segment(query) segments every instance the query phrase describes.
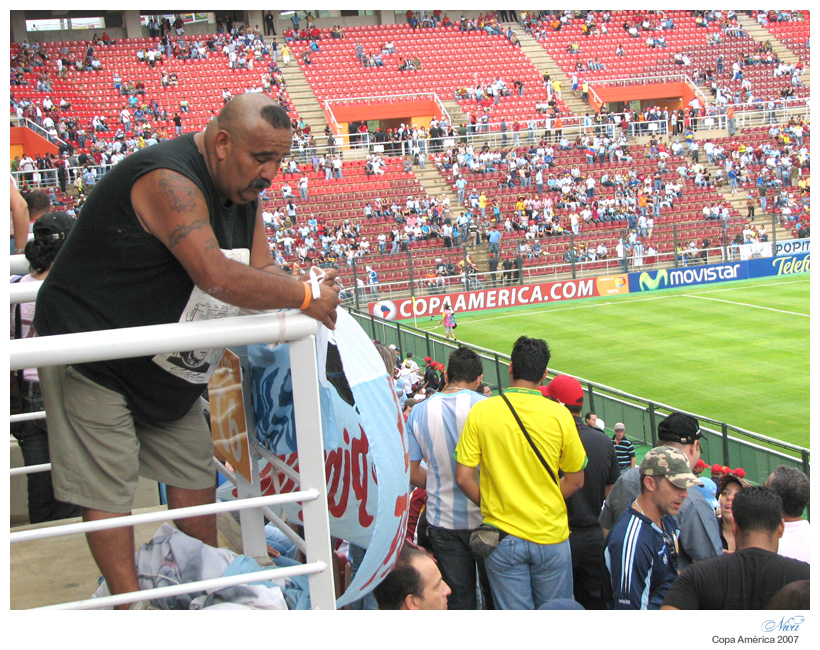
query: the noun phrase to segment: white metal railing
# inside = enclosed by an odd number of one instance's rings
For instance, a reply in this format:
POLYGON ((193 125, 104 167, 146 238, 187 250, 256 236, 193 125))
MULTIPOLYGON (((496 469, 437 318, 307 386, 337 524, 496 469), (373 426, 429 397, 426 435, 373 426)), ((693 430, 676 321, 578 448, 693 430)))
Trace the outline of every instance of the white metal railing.
MULTIPOLYGON (((256 533, 262 534, 265 514, 277 521, 269 506, 301 501, 306 536, 300 547, 305 552, 307 563, 297 567, 277 568, 245 575, 190 583, 52 606, 48 609, 86 609, 118 605, 142 600, 296 575, 308 575, 312 608, 336 609, 330 541, 315 343, 318 322, 294 310, 253 314, 198 322, 166 324, 83 333, 39 337, 10 341, 10 369, 15 370, 32 367, 47 368, 57 365, 148 355, 185 349, 236 346, 266 341, 290 343, 296 436, 300 457, 298 480, 303 489, 296 493, 261 497, 257 489, 255 498, 242 498, 254 493, 253 486, 240 490, 240 499, 228 502, 113 518, 109 520, 62 525, 11 533, 9 542, 13 543, 117 527, 238 510, 243 528, 243 541, 248 545, 243 526, 250 521, 256 533)), ((11 285, 13 302, 31 301, 41 283, 25 283, 32 286, 11 285)), ((254 539, 252 556, 264 556, 265 540, 254 539)), ((52 373, 43 371, 40 379, 45 393, 49 390, 52 373)), ((28 467, 14 474, 26 474, 45 467, 28 467)))
POLYGON ((15 126, 22 127, 26 127, 34 131, 42 137, 59 146, 61 144, 65 145, 67 143, 59 138, 52 136, 45 128, 33 121, 27 118, 21 118, 14 116, 10 116, 10 123, 15 126))

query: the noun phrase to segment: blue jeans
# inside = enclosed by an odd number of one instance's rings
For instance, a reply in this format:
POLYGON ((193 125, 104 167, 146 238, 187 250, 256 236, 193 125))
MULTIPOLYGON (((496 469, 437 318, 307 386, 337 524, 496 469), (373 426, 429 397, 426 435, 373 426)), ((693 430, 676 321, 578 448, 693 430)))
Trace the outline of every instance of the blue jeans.
POLYGON ((482 559, 475 557, 469 549, 470 530, 451 530, 430 525, 428 529, 433 552, 443 578, 452 591, 448 599, 448 609, 457 610, 474 610, 482 608, 477 591, 477 574, 482 592, 482 601, 490 601, 488 609, 492 609, 489 584, 482 559))
POLYGON ((507 535, 499 544, 495 551, 484 560, 496 609, 525 610, 538 609, 542 604, 557 598, 572 598, 573 592, 572 563, 569 539, 557 544, 537 544, 512 535, 507 535))

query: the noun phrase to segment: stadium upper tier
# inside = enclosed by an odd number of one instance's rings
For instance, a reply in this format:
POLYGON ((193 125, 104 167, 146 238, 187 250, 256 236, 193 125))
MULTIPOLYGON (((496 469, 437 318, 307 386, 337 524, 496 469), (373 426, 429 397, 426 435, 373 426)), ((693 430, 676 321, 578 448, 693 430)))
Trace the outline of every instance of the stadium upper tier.
MULTIPOLYGON (((492 122, 540 117, 535 106, 547 100, 542 73, 519 47, 512 45, 506 35, 475 31, 462 31, 458 26, 415 29, 406 24, 347 27, 342 38, 330 38, 330 29, 321 29, 320 50, 312 52, 310 65, 300 55, 311 48, 308 41, 294 40, 290 46, 317 100, 435 92, 444 100, 452 100, 459 89, 487 85, 501 77, 511 93, 486 106, 492 122), (385 64, 379 67, 364 67, 357 56, 357 44, 365 55, 378 52, 385 64), (402 59, 418 60, 420 70, 398 70, 402 59), (523 82, 523 95, 512 88, 515 81, 523 82), (391 52, 384 51, 386 43, 392 44, 391 52)), ((744 78, 756 99, 777 98, 790 77, 776 77, 774 64, 743 65, 743 79, 733 79, 732 64, 741 55, 752 54, 762 44, 745 34, 729 35, 717 24, 699 28, 691 11, 665 12, 674 22, 672 29, 641 30, 638 11, 615 11, 603 34, 599 26, 588 36, 583 34, 584 18, 572 18, 556 32, 546 20, 532 32, 565 73, 593 83, 602 79, 651 77, 711 70, 719 85, 740 93, 744 78), (663 36, 666 47, 647 47, 646 38, 663 36), (677 65, 672 58, 676 52, 689 56, 689 65, 677 65), (637 22, 637 36, 631 37, 624 27, 637 22), (596 60, 605 69, 587 70, 587 63, 596 60), (722 73, 716 63, 719 55, 723 56, 722 73), (722 43, 706 43, 719 34, 722 43), (615 54, 620 45, 624 55, 615 54), (574 42, 579 51, 570 51, 574 42)), ((128 38, 94 49, 102 70, 77 72, 70 65, 62 79, 57 76, 54 62, 63 48, 84 59, 87 41, 46 42, 39 44, 48 57, 47 66, 31 68, 21 76, 27 85, 12 85, 13 95, 42 99, 46 94, 70 99, 73 112, 82 120, 101 113, 114 125, 125 102, 111 82, 116 71, 126 80, 143 81, 146 89, 145 100, 154 100, 172 116, 183 98, 191 105, 185 117, 185 130, 201 129, 221 105, 224 87, 234 94, 258 87, 271 59, 266 53, 252 68, 230 68, 227 56, 220 51, 208 51, 208 59, 160 59, 155 68, 137 60, 137 50, 159 43, 158 39, 128 38), (51 92, 36 92, 36 82, 42 71, 51 76, 51 92), (177 72, 179 85, 165 87, 161 83, 161 72, 177 72)), ((802 60, 807 60, 809 20, 767 24, 774 38, 783 38, 802 60)), ((481 114, 485 108, 474 99, 457 100, 465 114, 481 114)), ((280 98, 295 120, 300 116, 284 89, 280 98)), ((214 39, 216 35, 183 36, 185 43, 214 39)), ((20 45, 11 44, 12 77, 20 45)), ((808 88, 793 88, 797 97, 809 96, 808 88)), ((561 99, 557 106, 562 115, 570 113, 561 99)), ((280 35, 277 39, 280 49, 285 43, 280 35)))
POLYGON ((765 27, 773 36, 781 41, 792 51, 797 55, 804 64, 808 65, 810 58, 810 49, 809 45, 810 31, 810 12, 805 12, 805 20, 801 21, 773 22, 766 23, 765 27))
MULTIPOLYGON (((585 18, 573 18, 556 31, 547 20, 542 22, 538 41, 569 76, 574 73, 591 83, 603 79, 632 78, 684 74, 694 77, 695 71, 713 70, 717 80, 735 90, 741 89, 742 79, 733 80, 732 64, 742 55, 754 53, 762 44, 744 32, 725 31, 718 22, 699 27, 693 11, 664 11, 665 16, 671 18, 674 26, 668 29, 645 30, 641 26, 641 11, 613 11, 604 34, 599 22, 588 36, 584 31, 585 18), (687 65, 674 63, 675 53, 686 55, 691 62, 687 65), (665 45, 648 47, 648 38, 665 39, 665 45), (587 62, 597 60, 605 68, 588 70, 587 62), (718 72, 717 59, 723 55, 723 72, 718 72), (629 34, 628 27, 635 27, 634 36, 629 34)), ((789 78, 776 78, 773 64, 743 65, 743 77, 750 80, 755 98, 762 99, 776 97, 789 78)), ((794 51, 809 60, 806 44, 810 22, 805 20, 797 22, 772 23, 767 26, 777 38, 788 36, 792 41, 788 45, 798 44, 794 51)), ((808 88, 799 88, 794 90, 797 96, 808 96, 808 88)))
MULTIPOLYGON (((310 65, 299 59, 300 65, 318 100, 350 98, 423 92, 435 92, 444 100, 453 99, 457 90, 463 87, 487 86, 497 78, 503 79, 511 91, 515 80, 524 83, 524 93, 501 97, 498 104, 489 106, 492 121, 526 119, 536 115, 535 103, 545 100, 542 75, 519 47, 513 46, 505 36, 489 34, 483 31, 460 31, 457 27, 414 30, 408 25, 397 24, 347 28, 344 38, 330 38, 328 29, 322 32, 321 51, 312 53, 310 65), (357 44, 361 44, 363 54, 377 53, 382 55, 384 65, 379 67, 364 67, 357 58, 357 44), (422 68, 416 70, 398 70, 401 60, 418 58, 422 68), (382 53, 385 43, 392 43, 395 53, 382 53)), ((466 114, 479 109, 478 102, 465 99, 457 101, 466 114)), ((295 41, 293 50, 298 53, 310 48, 306 41, 295 41)), ((559 109, 566 111, 566 106, 559 102, 559 109)))
MULTIPOLYGON (((270 55, 264 56, 250 68, 230 68, 227 56, 220 51, 209 51, 207 59, 168 59, 163 55, 154 67, 137 59, 138 51, 157 46, 159 39, 142 37, 121 40, 111 45, 95 47, 95 55, 101 63, 100 71, 79 71, 68 65, 63 77, 58 76, 54 62, 64 48, 80 60, 85 58, 88 41, 56 41, 39 45, 49 58, 46 67, 34 67, 23 75, 27 85, 10 87, 16 98, 26 97, 40 102, 48 95, 56 104, 62 97, 71 102, 71 110, 60 112, 76 118, 85 127, 94 115, 104 116, 112 132, 117 130, 121 110, 129 101, 114 87, 113 78, 116 72, 124 82, 144 82, 145 94, 141 96, 140 105, 157 101, 159 108, 167 111, 170 119, 158 121, 158 126, 173 127, 171 119, 175 113, 180 113, 185 123, 185 131, 201 130, 223 105, 222 93, 225 88, 233 95, 261 87, 262 77, 268 70, 270 55), (49 74, 52 91, 37 91, 38 76, 44 72, 49 74), (178 84, 163 86, 162 74, 177 73, 178 84), (190 103, 187 113, 181 112, 180 103, 184 98, 190 103)), ((283 87, 279 98, 292 119, 299 119, 298 112, 283 87)), ((180 40, 190 45, 199 40, 206 42, 211 36, 179 36, 172 39, 175 44, 180 40)), ((11 44, 12 67, 20 48, 20 44, 11 44)), ((275 97, 281 90, 274 83, 271 94, 275 97)))

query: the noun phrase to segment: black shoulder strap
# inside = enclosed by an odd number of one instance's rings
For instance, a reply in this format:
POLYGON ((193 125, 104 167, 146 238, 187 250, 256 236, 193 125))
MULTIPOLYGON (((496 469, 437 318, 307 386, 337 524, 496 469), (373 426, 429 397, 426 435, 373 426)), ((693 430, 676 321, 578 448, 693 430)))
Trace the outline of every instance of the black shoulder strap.
MULTIPOLYGON (((21 308, 20 303, 16 303, 14 310, 14 339, 20 339, 22 336, 21 313, 21 308)), ((21 369, 14 372, 21 391, 23 384, 23 370, 21 369)), ((12 283, 19 283, 24 276, 14 276, 10 281, 12 283)))
POLYGON ((559 482, 556 478, 553 472, 532 440, 517 413, 506 396, 502 392, 501 396, 511 411, 515 419, 531 447, 535 453, 539 460, 555 483, 560 486, 559 482))

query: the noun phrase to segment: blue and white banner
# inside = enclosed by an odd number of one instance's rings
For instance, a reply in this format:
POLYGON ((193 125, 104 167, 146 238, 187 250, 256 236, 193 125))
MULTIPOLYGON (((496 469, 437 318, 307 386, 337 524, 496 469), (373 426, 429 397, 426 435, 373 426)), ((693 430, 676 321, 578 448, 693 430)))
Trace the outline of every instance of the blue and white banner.
MULTIPOLYGON (((339 310, 335 331, 321 328, 317 339, 322 417, 325 439, 325 466, 331 534, 367 549, 362 563, 349 587, 336 603, 339 608, 358 599, 374 588, 392 568, 405 536, 409 498, 409 465, 402 413, 392 382, 381 358, 367 334, 347 312, 339 310)), ((298 456, 295 437, 290 361, 286 344, 272 349, 259 345, 248 347, 252 370, 252 384, 259 442, 298 471, 298 456)), ((266 463, 261 471, 263 494, 287 493, 300 489, 293 480, 266 463)), ((292 523, 302 524, 301 508, 297 503, 284 506, 285 518, 292 523)))

